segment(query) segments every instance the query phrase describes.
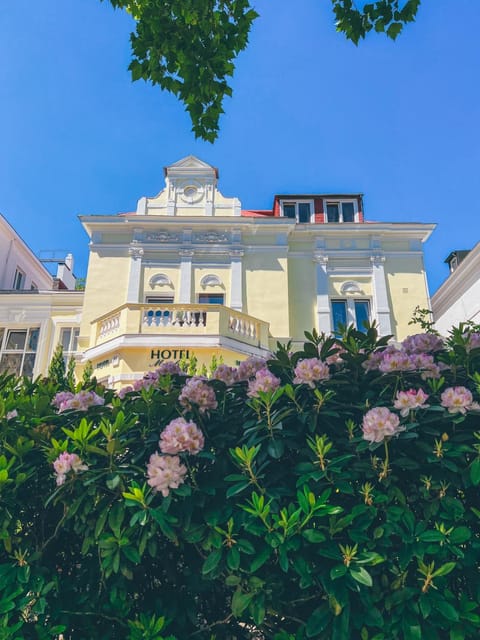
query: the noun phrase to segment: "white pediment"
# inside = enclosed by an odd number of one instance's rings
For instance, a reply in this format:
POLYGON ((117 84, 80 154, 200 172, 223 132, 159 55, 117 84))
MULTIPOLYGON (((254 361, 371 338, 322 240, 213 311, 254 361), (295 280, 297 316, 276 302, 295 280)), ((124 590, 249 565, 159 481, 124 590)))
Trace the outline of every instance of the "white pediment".
POLYGON ((214 167, 196 157, 197 156, 189 155, 166 167, 166 170, 169 174, 171 170, 179 169, 183 169, 204 170, 216 171, 214 167))

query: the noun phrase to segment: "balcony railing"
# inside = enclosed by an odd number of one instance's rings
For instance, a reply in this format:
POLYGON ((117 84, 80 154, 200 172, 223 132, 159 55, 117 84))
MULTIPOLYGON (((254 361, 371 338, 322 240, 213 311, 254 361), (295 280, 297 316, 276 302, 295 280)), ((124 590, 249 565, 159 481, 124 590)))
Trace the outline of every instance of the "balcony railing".
POLYGON ((268 349, 269 323, 221 305, 205 304, 170 304, 166 305, 140 304, 125 304, 92 322, 92 336, 94 344, 99 345, 117 336, 141 334, 157 335, 200 336, 220 336, 232 338, 243 343, 268 349))

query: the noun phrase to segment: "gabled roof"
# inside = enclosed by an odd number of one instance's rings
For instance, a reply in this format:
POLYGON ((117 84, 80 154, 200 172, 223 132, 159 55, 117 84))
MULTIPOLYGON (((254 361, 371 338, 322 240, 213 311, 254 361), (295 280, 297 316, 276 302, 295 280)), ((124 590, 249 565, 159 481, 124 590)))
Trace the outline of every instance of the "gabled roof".
POLYGON ((166 167, 164 167, 164 173, 166 177, 168 172, 173 169, 174 170, 178 169, 198 171, 199 170, 207 170, 215 172, 215 177, 218 178, 218 169, 201 160, 193 155, 189 155, 166 167))

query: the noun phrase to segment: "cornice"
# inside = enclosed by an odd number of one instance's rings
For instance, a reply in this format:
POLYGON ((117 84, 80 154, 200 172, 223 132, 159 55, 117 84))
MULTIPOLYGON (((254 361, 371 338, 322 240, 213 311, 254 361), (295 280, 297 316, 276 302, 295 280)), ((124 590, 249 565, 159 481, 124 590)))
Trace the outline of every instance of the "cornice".
POLYGON ((480 280, 480 243, 477 244, 468 255, 448 277, 435 293, 431 296, 431 302, 434 315, 440 316, 458 299, 472 287, 476 282, 480 280))

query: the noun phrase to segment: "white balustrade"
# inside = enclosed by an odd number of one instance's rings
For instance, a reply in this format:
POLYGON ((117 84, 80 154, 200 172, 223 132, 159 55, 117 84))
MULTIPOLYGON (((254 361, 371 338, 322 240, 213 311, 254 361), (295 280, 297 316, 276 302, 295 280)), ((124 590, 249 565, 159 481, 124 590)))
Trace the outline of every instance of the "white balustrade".
POLYGON ((144 326, 151 327, 176 327, 188 329, 194 327, 206 327, 207 319, 207 311, 203 309, 195 309, 179 308, 176 305, 174 308, 170 307, 160 308, 144 308, 142 322, 144 326))
POLYGON ((257 327, 257 323, 252 321, 247 318, 234 314, 230 314, 228 326, 230 332, 252 340, 256 340, 258 334, 257 327))
POLYGON ((118 331, 120 324, 120 314, 118 313, 108 317, 101 322, 99 328, 99 338, 103 338, 108 336, 118 331))

